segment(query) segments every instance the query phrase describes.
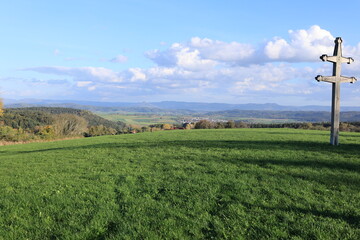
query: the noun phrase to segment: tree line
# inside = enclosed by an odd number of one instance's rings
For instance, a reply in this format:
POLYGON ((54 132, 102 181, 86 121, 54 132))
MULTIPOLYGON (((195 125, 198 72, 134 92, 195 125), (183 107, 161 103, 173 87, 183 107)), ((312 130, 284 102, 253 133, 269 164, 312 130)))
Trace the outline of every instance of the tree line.
MULTIPOLYGON (((249 123, 241 121, 214 122, 206 120, 201 120, 192 125, 191 128, 200 129, 211 129, 234 128, 289 128, 300 129, 323 130, 329 130, 331 126, 331 122, 319 122, 315 123, 307 122, 283 123, 249 123)), ((340 131, 360 132, 360 122, 340 122, 340 131)))
MULTIPOLYGON (((161 124, 162 123, 147 125, 149 126, 143 126, 129 125, 124 129, 124 133, 152 132, 166 130, 175 130, 182 129, 180 130, 201 129, 214 129, 237 128, 290 128, 297 129, 320 130, 330 130, 331 122, 304 122, 282 123, 250 123, 242 121, 231 121, 217 122, 206 120, 200 120, 194 123, 176 124, 167 124, 169 123, 161 124)), ((360 132, 360 122, 340 122, 340 131, 356 132, 360 132)))

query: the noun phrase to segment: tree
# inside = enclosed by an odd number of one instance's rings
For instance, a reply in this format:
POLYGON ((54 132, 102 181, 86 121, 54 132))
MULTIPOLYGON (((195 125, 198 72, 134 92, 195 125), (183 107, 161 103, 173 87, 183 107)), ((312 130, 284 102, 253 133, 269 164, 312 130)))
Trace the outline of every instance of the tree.
POLYGON ((84 118, 77 116, 73 114, 60 114, 55 116, 54 124, 54 128, 57 135, 62 136, 73 136, 82 135, 86 132, 87 128, 87 122, 84 118))
POLYGON ((225 128, 235 128, 235 122, 231 120, 227 122, 226 121, 225 128))
POLYGON ((170 124, 163 124, 162 127, 163 130, 169 130, 173 129, 173 126, 170 124))
POLYGON ((141 132, 147 132, 151 129, 150 128, 146 126, 142 126, 144 127, 141 127, 141 132))
POLYGON ((213 128, 213 124, 210 121, 206 120, 201 120, 197 122, 196 121, 195 128, 196 129, 209 129, 213 128))
POLYGON ((3 102, 1 98, 0 101, 0 116, 2 116, 4 111, 3 108, 3 102))
POLYGON ((339 129, 340 127, 340 131, 350 131, 350 128, 351 124, 343 122, 340 122, 339 129))
POLYGON ((84 135, 87 137, 95 136, 108 135, 114 135, 118 132, 115 129, 101 125, 97 126, 91 126, 88 130, 88 132, 84 135))
POLYGON ((189 130, 193 128, 193 125, 190 123, 185 123, 184 125, 183 123, 183 128, 187 130, 189 130))
POLYGON ((236 122, 235 126, 238 128, 249 128, 249 125, 247 123, 239 121, 240 122, 236 122))
POLYGON ((306 129, 312 129, 313 128, 313 124, 309 122, 308 123, 304 123, 303 128, 306 129))
POLYGON ((217 122, 214 124, 215 126, 214 125, 215 129, 223 129, 225 127, 223 123, 221 122, 217 122))

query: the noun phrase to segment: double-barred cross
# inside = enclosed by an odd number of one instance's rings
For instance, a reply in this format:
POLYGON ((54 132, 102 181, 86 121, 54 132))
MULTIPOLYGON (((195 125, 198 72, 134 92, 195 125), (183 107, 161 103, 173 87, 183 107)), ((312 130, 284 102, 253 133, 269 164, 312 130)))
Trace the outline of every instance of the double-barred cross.
POLYGON ((341 64, 344 63, 350 64, 350 63, 354 62, 354 58, 348 57, 350 58, 342 57, 342 39, 338 36, 335 41, 334 56, 323 55, 319 58, 323 61, 333 62, 333 76, 324 76, 318 75, 315 79, 318 81, 322 81, 332 83, 332 97, 331 120, 331 129, 330 144, 335 145, 339 145, 339 133, 340 111, 340 83, 346 82, 353 83, 356 81, 356 77, 347 77, 341 76, 341 64))

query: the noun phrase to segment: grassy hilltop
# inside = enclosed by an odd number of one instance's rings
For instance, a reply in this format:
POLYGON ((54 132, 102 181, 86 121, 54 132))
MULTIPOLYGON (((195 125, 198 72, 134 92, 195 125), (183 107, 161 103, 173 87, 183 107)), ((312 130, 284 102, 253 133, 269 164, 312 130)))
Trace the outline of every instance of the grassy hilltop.
POLYGON ((219 130, 167 131, 130 135, 110 136, 45 143, 36 143, 0 147, 0 239, 227 239, 360 239, 360 133, 341 133, 341 146, 335 147, 328 145, 329 133, 324 131, 277 129, 225 129, 219 130))

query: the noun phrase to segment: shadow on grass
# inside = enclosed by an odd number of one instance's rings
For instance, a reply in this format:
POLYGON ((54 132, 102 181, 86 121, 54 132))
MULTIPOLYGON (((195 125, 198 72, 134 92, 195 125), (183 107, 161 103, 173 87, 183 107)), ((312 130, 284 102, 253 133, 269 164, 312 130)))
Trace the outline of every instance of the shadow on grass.
POLYGON ((352 134, 340 133, 340 137, 350 137, 354 138, 352 137, 356 138, 360 138, 360 135, 358 134, 352 134))
POLYGON ((324 136, 328 136, 330 135, 330 131, 326 131, 320 132, 316 131, 316 132, 312 130, 307 130, 301 129, 304 131, 300 132, 294 132, 276 131, 272 131, 266 132, 266 134, 275 135, 308 135, 324 136))
MULTIPOLYGON (((353 172, 359 172, 360 170, 360 163, 356 163, 340 161, 328 160, 330 161, 312 159, 310 160, 285 160, 281 159, 277 160, 268 159, 264 158, 265 159, 239 159, 241 162, 249 164, 253 164, 257 165, 261 167, 265 167, 269 165, 273 165, 289 167, 296 167, 301 168, 299 167, 318 168, 326 168, 340 170, 345 170, 353 172)), ((234 163, 234 160, 230 161, 234 163)))
POLYGON ((240 163, 255 164, 261 167, 268 165, 276 165, 288 167, 300 167, 323 168, 352 171, 356 172, 360 171, 360 163, 353 163, 352 158, 357 155, 360 156, 360 146, 357 144, 345 144, 335 147, 325 143, 302 141, 245 141, 207 140, 197 141, 193 140, 189 141, 181 140, 176 141, 164 141, 133 143, 105 143, 82 146, 42 149, 27 151, 2 151, 1 156, 11 156, 19 154, 41 153, 54 151, 54 154, 62 154, 58 151, 73 151, 78 152, 82 150, 97 149, 108 149, 113 152, 113 149, 128 149, 135 152, 138 150, 140 152, 144 149, 153 149, 158 152, 172 148, 181 148, 198 149, 220 151, 236 150, 267 151, 255 159, 246 159, 239 154, 239 158, 229 158, 225 156, 223 159, 217 159, 217 161, 223 161, 230 162, 234 164, 240 163), (329 159, 329 161, 315 159, 318 153, 322 155, 329 155, 329 159), (342 158, 349 159, 349 162, 333 160, 336 155, 341 155, 342 158), (282 155, 280 154, 285 151, 294 151, 293 156, 288 154, 282 155), (305 154, 304 158, 299 160, 297 154, 297 150, 301 154, 305 154), (315 156, 310 155, 306 155, 306 152, 315 153, 315 156), (331 155, 334 155, 331 160, 330 157, 331 155), (274 153, 271 152, 273 149, 274 153))
POLYGON ((165 148, 172 147, 178 147, 197 148, 206 149, 217 148, 234 149, 273 150, 286 150, 319 151, 324 151, 340 153, 345 153, 349 151, 354 153, 356 152, 360 154, 360 144, 342 144, 339 146, 331 146, 330 144, 322 142, 300 141, 263 141, 225 140, 177 140, 175 141, 161 141, 129 143, 103 143, 80 146, 73 147, 73 146, 66 147, 52 148, 24 151, 0 151, 0 153, 24 153, 43 152, 57 150, 71 150, 95 148, 127 148, 134 149, 132 148, 155 147, 165 148))
POLYGON ((297 150, 317 152, 322 152, 327 151, 331 153, 344 153, 351 152, 360 154, 360 144, 342 144, 336 147, 327 143, 323 143, 306 141, 259 141, 227 140, 177 140, 175 141, 163 141, 128 143, 104 143, 79 146, 74 146, 54 148, 39 149, 24 151, 0 151, 0 153, 7 153, 12 154, 25 153, 44 152, 62 150, 70 151, 75 150, 97 148, 127 148, 132 149, 136 148, 153 147, 161 148, 176 147, 197 148, 204 149, 220 148, 241 150, 242 149, 265 150, 292 150, 297 151, 297 150))
MULTIPOLYGON (((210 209, 209 214, 213 216, 218 216, 220 217, 226 215, 229 210, 233 209, 233 204, 242 205, 248 210, 248 214, 252 214, 252 209, 258 213, 260 208, 263 212, 271 212, 267 215, 274 215, 274 212, 287 212, 293 213, 297 216, 310 215, 322 218, 329 218, 344 221, 357 230, 360 226, 360 216, 358 212, 348 211, 343 212, 341 206, 335 210, 334 208, 320 209, 318 208, 323 208, 321 201, 315 202, 309 207, 302 207, 291 205, 285 206, 280 204, 279 202, 270 206, 264 204, 265 200, 264 196, 257 195, 257 199, 261 202, 248 202, 253 200, 244 200, 237 192, 235 182, 231 182, 229 183, 222 184, 216 196, 213 200, 212 208, 210 209)), ((213 236, 217 234, 209 223, 206 233, 213 236)), ((302 202, 307 206, 307 202, 302 202)), ((289 196, 283 196, 286 198, 289 196)))
MULTIPOLYGON (((303 184, 304 181, 307 182, 319 184, 326 186, 327 189, 337 189, 342 186, 344 186, 354 191, 360 191, 360 176, 355 171, 348 174, 341 172, 339 174, 338 170, 344 171, 335 167, 332 171, 321 171, 324 169, 320 168, 316 169, 318 171, 307 170, 302 167, 298 168, 283 168, 278 171, 267 171, 263 171, 249 167, 249 168, 241 172, 257 177, 261 182, 265 179, 274 178, 278 178, 279 182, 283 181, 287 181, 293 178, 297 184, 303 184)), ((256 165, 256 163, 251 163, 251 165, 256 165)))
POLYGON ((291 206, 287 207, 280 207, 282 206, 274 207, 266 206, 257 204, 253 204, 245 202, 240 203, 248 209, 257 208, 258 208, 262 209, 266 211, 272 211, 293 212, 297 214, 295 215, 312 215, 318 217, 326 218, 330 218, 339 220, 344 221, 354 228, 359 228, 360 224, 360 216, 351 214, 344 214, 333 212, 329 210, 319 211, 321 210, 313 209, 308 209, 291 206))

